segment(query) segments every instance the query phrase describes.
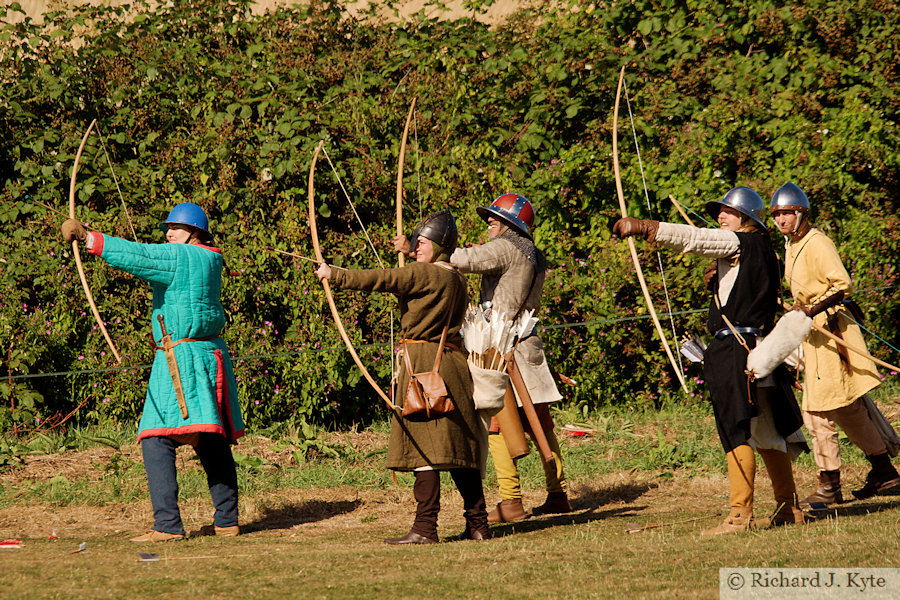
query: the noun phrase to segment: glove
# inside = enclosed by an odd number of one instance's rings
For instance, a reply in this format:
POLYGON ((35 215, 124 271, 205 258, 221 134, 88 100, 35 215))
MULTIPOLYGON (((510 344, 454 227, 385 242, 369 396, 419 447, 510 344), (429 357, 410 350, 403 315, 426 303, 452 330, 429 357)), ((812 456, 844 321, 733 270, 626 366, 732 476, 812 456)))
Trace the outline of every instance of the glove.
POLYGON ((650 242, 655 241, 659 226, 659 222, 654 220, 642 220, 628 217, 617 220, 613 227, 613 232, 623 238, 633 236, 640 235, 650 242))
POLYGON ((87 238, 87 231, 81 222, 75 219, 67 219, 61 226, 61 232, 64 239, 68 244, 75 240, 84 242, 87 238))
POLYGON ((704 272, 704 278, 707 289, 713 291, 715 284, 715 278, 717 274, 717 260, 713 260, 704 272))

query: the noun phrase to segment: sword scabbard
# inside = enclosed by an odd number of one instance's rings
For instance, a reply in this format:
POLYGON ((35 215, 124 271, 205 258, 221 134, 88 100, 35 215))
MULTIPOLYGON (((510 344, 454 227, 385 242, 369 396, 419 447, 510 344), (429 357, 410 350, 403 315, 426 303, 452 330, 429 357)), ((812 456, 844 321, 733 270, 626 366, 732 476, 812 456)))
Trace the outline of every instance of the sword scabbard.
POLYGON ((162 314, 158 314, 157 318, 161 327, 162 335, 161 343, 173 383, 175 392, 182 418, 186 420, 188 417, 188 413, 179 371, 177 362, 171 337, 167 332, 162 314))

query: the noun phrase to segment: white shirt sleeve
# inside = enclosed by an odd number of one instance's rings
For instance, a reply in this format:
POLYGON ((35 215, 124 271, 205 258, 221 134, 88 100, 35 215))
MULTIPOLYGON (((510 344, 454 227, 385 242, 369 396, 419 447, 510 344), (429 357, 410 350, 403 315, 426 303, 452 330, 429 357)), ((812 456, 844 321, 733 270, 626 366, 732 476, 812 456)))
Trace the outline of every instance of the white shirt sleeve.
POLYGON ((660 222, 655 241, 670 249, 686 253, 690 253, 709 258, 726 258, 736 253, 740 247, 739 238, 734 232, 718 229, 694 227, 687 225, 660 222))

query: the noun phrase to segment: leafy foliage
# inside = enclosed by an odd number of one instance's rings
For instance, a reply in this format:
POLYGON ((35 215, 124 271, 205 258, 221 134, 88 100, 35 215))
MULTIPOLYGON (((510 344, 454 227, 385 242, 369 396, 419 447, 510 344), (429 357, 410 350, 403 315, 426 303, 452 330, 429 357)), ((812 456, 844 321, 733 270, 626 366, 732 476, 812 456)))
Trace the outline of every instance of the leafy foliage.
MULTIPOLYGON (((885 339, 898 339, 898 302, 890 289, 897 281, 898 237, 897 4, 890 0, 815 0, 799 3, 646 0, 523 10, 493 30, 470 19, 440 21, 424 12, 407 21, 383 22, 372 12, 350 19, 339 2, 322 1, 252 17, 244 0, 113 7, 84 6, 0 28, 0 217, 5 235, 0 240, 2 375, 105 369, 112 363, 83 301, 68 252, 56 232, 61 217, 41 206, 63 207, 75 151, 88 122, 97 117, 103 138, 92 136, 83 155, 76 192, 78 217, 103 233, 132 237, 105 155, 109 155, 140 241, 163 241, 155 226, 174 203, 190 199, 207 209, 228 265, 223 297, 229 321, 225 335, 237 362, 241 399, 249 422, 261 425, 294 417, 322 425, 370 420, 380 404, 345 353, 321 351, 341 346, 309 265, 266 252, 266 245, 310 255, 305 193, 311 152, 320 139, 376 247, 388 265, 399 139, 408 105, 418 99, 405 179, 407 225, 437 207, 453 209, 465 241, 476 242, 483 227, 473 208, 513 188, 534 200, 540 214, 535 239, 551 259, 542 318, 551 365, 580 381, 568 400, 583 407, 639 400, 657 402, 680 392, 645 313, 626 252, 608 232, 617 214, 611 164, 611 115, 618 69, 625 63, 629 105, 622 107, 620 159, 630 214, 678 221, 668 195, 697 211, 735 185, 749 185, 765 196, 790 179, 802 186, 812 200, 819 225, 836 240, 859 287, 874 330, 885 339), (642 154, 629 147, 631 122, 642 154)), ((132 420, 143 405, 145 370, 135 369, 8 381, 0 389, 0 427, 61 411, 93 393, 90 419, 132 420)), ((128 366, 149 363, 146 320, 149 292, 141 282, 89 260, 90 284, 128 366)), ((336 178, 323 160, 315 177, 318 223, 329 260, 347 267, 378 267, 336 178)), ((363 355, 381 382, 390 378, 389 321, 394 298, 340 292, 338 301, 355 342, 377 344, 363 355)), ((679 313, 705 307, 700 260, 662 254, 672 310, 679 313)), ((677 331, 701 330, 703 315, 691 313, 674 319, 677 331)), ((649 275, 658 308, 664 301, 663 279, 649 275)), ((700 395, 699 369, 689 366, 691 389, 700 395)), ((645 246, 645 266, 658 260, 645 246)), ((476 12, 490 3, 472 2, 476 12)))

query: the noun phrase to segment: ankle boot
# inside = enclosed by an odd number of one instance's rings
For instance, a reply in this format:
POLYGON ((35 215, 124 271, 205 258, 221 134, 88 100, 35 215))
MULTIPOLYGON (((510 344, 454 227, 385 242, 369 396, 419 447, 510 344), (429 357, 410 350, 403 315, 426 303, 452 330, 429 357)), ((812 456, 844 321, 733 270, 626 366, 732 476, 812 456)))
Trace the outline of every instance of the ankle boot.
POLYGON ((748 531, 754 527, 753 511, 751 507, 732 507, 728 516, 722 523, 715 527, 702 532, 701 535, 706 536, 728 535, 748 531))
POLYGON ((807 521, 807 517, 800 508, 796 494, 790 501, 778 501, 776 512, 771 517, 758 520, 756 523, 757 528, 763 529, 793 524, 805 524, 807 521))
POLYGON ((858 500, 866 499, 876 494, 884 492, 892 488, 900 486, 900 475, 890 461, 890 457, 886 452, 878 455, 871 455, 866 457, 872 466, 866 478, 866 482, 864 486, 857 490, 853 490, 852 493, 858 500))
POLYGON ((527 519, 529 514, 525 513, 521 497, 514 499, 504 499, 496 505, 496 507, 488 513, 487 518, 488 522, 493 523, 515 522, 527 519))
POLYGON ((827 471, 821 471, 818 476, 819 483, 817 489, 810 495, 799 503, 801 507, 808 506, 814 503, 821 503, 827 506, 834 504, 838 504, 843 502, 839 470, 831 470, 827 471))

